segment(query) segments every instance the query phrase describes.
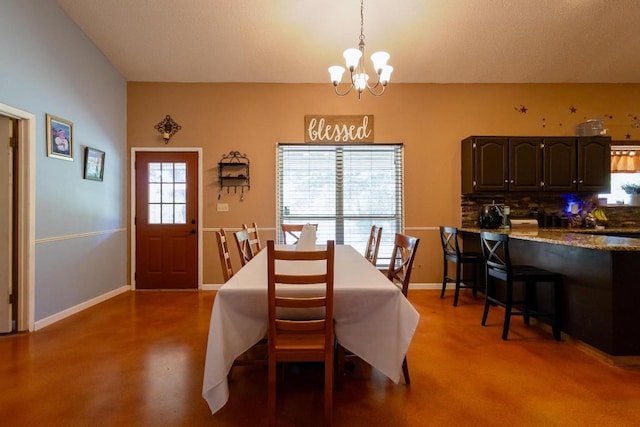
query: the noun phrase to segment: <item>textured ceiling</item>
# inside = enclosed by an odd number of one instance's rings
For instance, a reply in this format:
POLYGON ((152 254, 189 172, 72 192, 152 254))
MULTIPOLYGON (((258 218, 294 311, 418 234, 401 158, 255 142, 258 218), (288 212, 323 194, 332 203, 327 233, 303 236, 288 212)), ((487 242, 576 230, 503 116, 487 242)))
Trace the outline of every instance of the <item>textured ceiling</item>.
MULTIPOLYGON (((395 67, 391 82, 414 83, 558 83, 563 82, 640 83, 640 0, 366 0, 364 7, 364 29, 367 57, 376 50, 387 50, 391 55, 390 64, 395 67)), ((342 50, 357 46, 360 29, 360 3, 356 0, 57 0, 61 6, 128 81, 321 83, 328 82, 328 66, 343 63, 342 50)))

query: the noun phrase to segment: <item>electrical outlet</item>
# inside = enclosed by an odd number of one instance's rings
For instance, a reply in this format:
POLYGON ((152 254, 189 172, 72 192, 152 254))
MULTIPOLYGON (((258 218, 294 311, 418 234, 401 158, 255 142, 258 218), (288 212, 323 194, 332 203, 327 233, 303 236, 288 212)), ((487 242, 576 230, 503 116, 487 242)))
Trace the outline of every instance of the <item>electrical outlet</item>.
POLYGON ((220 212, 227 212, 229 211, 229 207, 228 203, 218 203, 217 206, 217 211, 220 212))

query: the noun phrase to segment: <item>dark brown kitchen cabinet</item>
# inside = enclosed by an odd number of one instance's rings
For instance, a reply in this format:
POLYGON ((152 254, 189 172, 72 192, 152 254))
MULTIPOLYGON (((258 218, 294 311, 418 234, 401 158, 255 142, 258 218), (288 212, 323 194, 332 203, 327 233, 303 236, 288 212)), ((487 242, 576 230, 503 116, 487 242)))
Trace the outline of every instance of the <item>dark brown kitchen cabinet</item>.
POLYGON ((469 194, 475 192, 503 192, 508 190, 507 177, 508 179, 508 138, 502 137, 469 137, 462 141, 462 194, 469 194))
POLYGON ((545 138, 543 151, 544 165, 544 191, 573 192, 610 192, 610 137, 594 137, 563 137, 545 138))
POLYGON ((509 163, 508 167, 509 173, 509 191, 540 191, 542 182, 542 138, 514 137, 516 138, 509 138, 509 163))
POLYGON ((591 137, 548 137, 472 136, 462 140, 462 194, 486 193, 523 192, 608 192, 610 187, 610 138, 597 136, 591 137))
POLYGON ((500 193, 508 191, 540 191, 542 166, 541 147, 541 138, 519 137, 469 137, 462 141, 462 194, 470 194, 476 192, 489 192, 500 193))

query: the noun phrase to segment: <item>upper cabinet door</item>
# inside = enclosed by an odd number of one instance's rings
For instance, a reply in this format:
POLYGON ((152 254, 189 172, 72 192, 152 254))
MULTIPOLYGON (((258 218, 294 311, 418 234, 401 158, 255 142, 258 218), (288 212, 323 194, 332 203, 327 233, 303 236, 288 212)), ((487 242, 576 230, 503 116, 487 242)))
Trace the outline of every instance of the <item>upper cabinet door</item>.
POLYGON ((542 178, 542 138, 509 138, 509 191, 540 191, 542 178))
POLYGON ((474 156, 475 186, 475 191, 496 191, 500 192, 508 190, 508 138, 502 138, 480 137, 475 140, 474 156))
POLYGON ((578 191, 601 192, 610 192, 610 170, 611 166, 610 143, 610 138, 594 137, 583 137, 578 139, 578 191))
POLYGON ((543 153, 544 163, 544 191, 576 191, 577 178, 576 165, 576 137, 567 137, 565 138, 544 138, 544 145, 543 153))

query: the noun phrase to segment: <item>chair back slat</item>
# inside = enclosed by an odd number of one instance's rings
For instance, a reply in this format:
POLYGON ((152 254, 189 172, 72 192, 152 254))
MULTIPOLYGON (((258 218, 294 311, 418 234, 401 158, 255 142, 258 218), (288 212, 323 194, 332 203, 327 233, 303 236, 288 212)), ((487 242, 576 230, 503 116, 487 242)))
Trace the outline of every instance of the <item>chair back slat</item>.
POLYGON ((276 304, 278 307, 297 308, 309 308, 324 307, 326 304, 326 297, 314 297, 300 298, 280 297, 276 296, 276 304))
POLYGON ((382 231, 382 227, 377 227, 376 225, 372 225, 369 236, 365 251, 365 258, 375 266, 377 262, 377 260, 380 244, 382 231))
POLYGON ((242 229, 234 233, 234 236, 238 250, 242 266, 247 265, 245 264, 254 258, 254 254, 251 248, 248 231, 242 229))
POLYGON ((225 232, 222 228, 218 231, 216 231, 216 236, 218 247, 219 256, 221 264, 223 276, 225 282, 229 280, 234 274, 231 262, 231 258, 225 232))
POLYGON ((262 250, 262 246, 257 225, 254 221, 250 228, 247 224, 243 224, 243 229, 247 231, 249 238, 249 244, 251 248, 252 252, 254 256, 262 250))
POLYGON ((413 237, 397 233, 395 237, 394 244, 389 267, 387 274, 388 279, 392 281, 402 289, 402 293, 407 297, 412 268, 420 239, 413 237))
POLYGON ((481 232, 480 236, 482 244, 482 249, 488 274, 491 274, 499 276, 511 277, 512 273, 512 266, 509 253, 508 234, 485 232, 481 232))
MULTIPOLYGON (((283 237, 283 242, 286 246, 286 244, 296 244, 300 237, 301 232, 306 224, 281 224, 281 228, 283 237)), ((318 224, 309 224, 313 226, 317 229, 318 224)))
POLYGON ((440 231, 441 243, 443 250, 447 257, 454 261, 460 258, 460 252, 458 238, 457 228, 451 227, 441 226, 440 231))

